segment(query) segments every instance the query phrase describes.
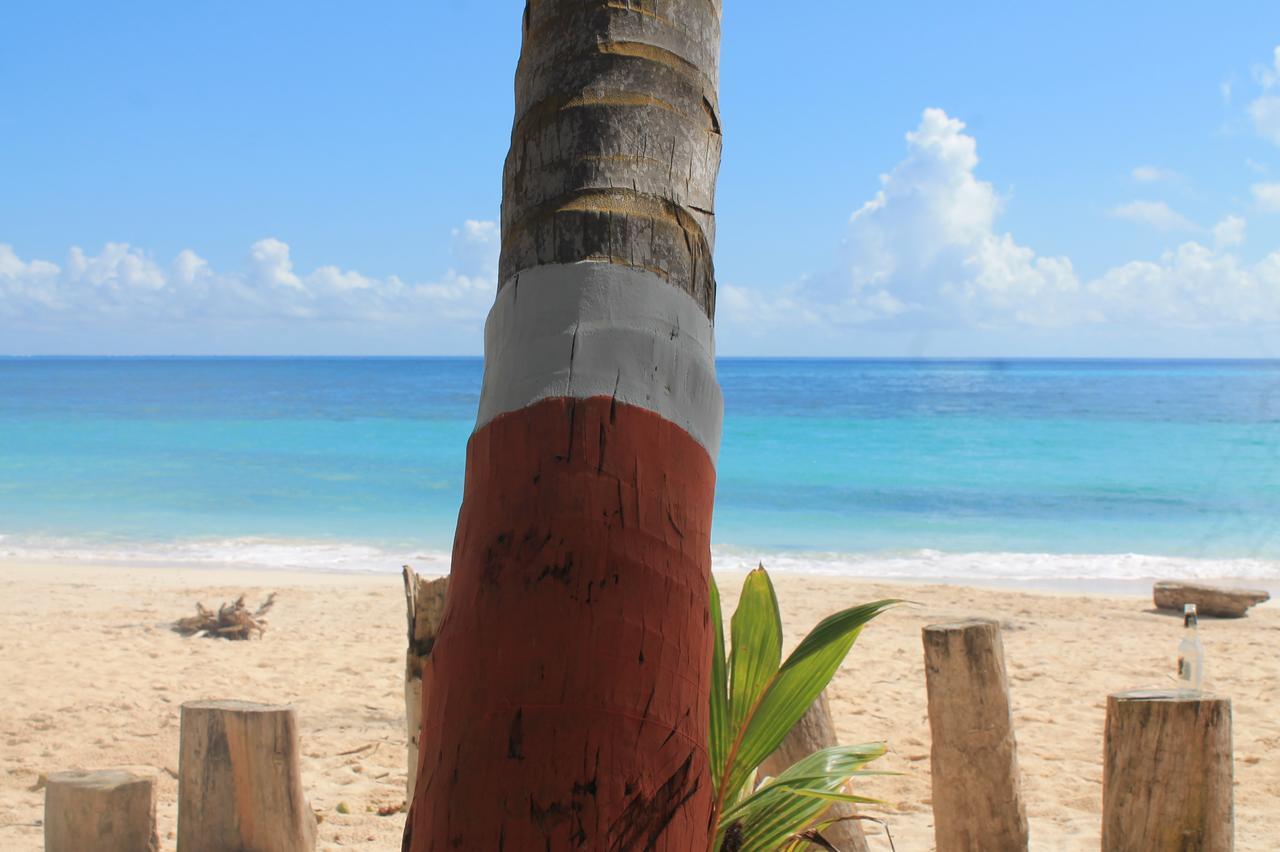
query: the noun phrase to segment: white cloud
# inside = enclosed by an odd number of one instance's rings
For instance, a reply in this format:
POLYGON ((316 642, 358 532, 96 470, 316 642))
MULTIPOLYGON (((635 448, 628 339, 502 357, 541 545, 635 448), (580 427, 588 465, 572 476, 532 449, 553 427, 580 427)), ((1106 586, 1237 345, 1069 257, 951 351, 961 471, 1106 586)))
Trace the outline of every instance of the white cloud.
POLYGON ((0 242, 0 332, 6 317, 54 326, 60 323, 84 325, 106 318, 118 322, 141 323, 225 320, 257 322, 279 320, 288 324, 300 319, 342 323, 403 323, 427 329, 455 321, 479 325, 492 302, 496 281, 497 225, 491 222, 469 221, 453 234, 456 268, 450 268, 434 282, 408 283, 395 276, 376 278, 328 264, 303 274, 295 270, 289 245, 273 237, 260 240, 251 245, 245 271, 216 272, 207 261, 190 249, 181 250, 167 269, 154 261, 148 253, 124 243, 109 243, 95 255, 73 246, 64 265, 42 260, 23 261, 11 246, 0 242))
POLYGON ((251 248, 250 254, 251 262, 256 282, 266 285, 284 287, 299 291, 304 291, 303 283, 293 272, 289 246, 273 237, 256 241, 251 248))
POLYGON ((1266 212, 1280 212, 1280 181, 1270 183, 1259 183, 1252 185, 1251 191, 1255 201, 1259 208, 1266 212))
POLYGON ((1255 323, 1280 323, 1280 252, 1275 252, 1254 265, 1246 265, 1234 254, 1214 250, 1192 241, 1161 255, 1158 262, 1135 261, 1113 268, 1088 285, 1088 290, 1109 318, 1139 320, 1147 324, 1186 327, 1240 326, 1255 323))
MULTIPOLYGON (((1069 257, 1042 256, 997 226, 1003 200, 990 183, 977 178, 977 143, 961 122, 936 109, 928 109, 917 129, 907 135, 906 157, 881 179, 881 189, 851 216, 845 247, 845 265, 839 273, 803 278, 772 296, 747 288, 722 285, 720 305, 724 318, 743 326, 775 329, 782 325, 801 326, 847 336, 850 325, 910 329, 1095 326, 1099 328, 1218 327, 1280 322, 1280 250, 1250 265, 1231 251, 1243 243, 1246 223, 1240 216, 1228 216, 1212 228, 1213 247, 1191 240, 1153 260, 1123 263, 1092 279, 1081 279, 1069 257)), ((1115 215, 1167 229, 1192 229, 1196 226, 1163 203, 1146 201, 1117 207, 1115 215)))
POLYGON ((1040 257, 994 227, 1003 202, 993 185, 974 176, 978 161, 975 138, 964 133, 965 125, 939 109, 925 109, 919 128, 907 134, 907 157, 881 179, 881 191, 852 215, 846 243, 853 293, 845 308, 856 314, 884 315, 886 305, 896 314, 933 308, 939 294, 954 306, 984 315, 1006 312, 1024 322, 1056 324, 1062 320, 1057 311, 1061 297, 1077 287, 1069 259, 1040 257), (1013 294, 1030 289, 1041 295, 1035 302, 1019 301, 1013 294))
POLYGON ((500 244, 500 230, 498 224, 492 221, 466 220, 461 228, 456 228, 451 232, 453 257, 458 264, 464 268, 490 274, 496 278, 497 273, 500 244))
POLYGON ((1248 108, 1249 114, 1259 135, 1280 146, 1280 96, 1270 95, 1263 95, 1251 102, 1248 108))
POLYGON ((1162 230, 1194 230, 1196 225, 1161 201, 1138 200, 1113 208, 1110 212, 1111 216, 1162 230))
POLYGON ((132 288, 157 289, 165 285, 166 277, 158 265, 145 253, 126 244, 109 242, 97 256, 86 256, 79 247, 72 247, 68 261, 68 269, 75 280, 100 288, 119 290, 132 288))
POLYGON ((1253 72, 1254 79, 1264 90, 1274 88, 1280 81, 1280 44, 1273 49, 1271 65, 1254 65, 1253 72))
POLYGON ((1280 45, 1274 51, 1271 66, 1256 66, 1253 70, 1254 78, 1264 92, 1247 106, 1247 111, 1259 135, 1280 146, 1280 96, 1268 93, 1280 84, 1280 45))
POLYGON ((1135 181, 1147 183, 1156 182, 1171 181, 1176 179, 1180 176, 1175 171, 1151 165, 1142 165, 1132 169, 1131 176, 1135 181))
POLYGON ((1220 249, 1235 247, 1243 244, 1245 238, 1246 220, 1236 215, 1229 215, 1213 227, 1212 232, 1215 247, 1220 249))

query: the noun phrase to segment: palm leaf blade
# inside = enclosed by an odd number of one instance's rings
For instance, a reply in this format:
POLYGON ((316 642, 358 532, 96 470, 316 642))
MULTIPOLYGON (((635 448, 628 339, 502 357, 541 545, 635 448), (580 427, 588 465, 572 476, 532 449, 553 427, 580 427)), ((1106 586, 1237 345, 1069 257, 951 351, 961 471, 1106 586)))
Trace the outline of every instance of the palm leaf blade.
POLYGON ((765 688, 778 671, 781 660, 782 632, 778 603, 771 581, 762 567, 749 573, 744 581, 737 608, 731 620, 731 647, 729 653, 729 714, 731 735, 736 736, 754 709, 765 688))
MULTIPOLYGON (((804 758, 727 810, 721 822, 723 827, 738 823, 743 852, 777 849, 787 838, 809 826, 835 801, 865 801, 840 792, 847 780, 858 774, 862 766, 884 754, 884 744, 866 744, 850 746, 836 746, 816 752, 804 758)), ((717 849, 722 838, 717 837, 716 844, 717 849)))
POLYGON ((743 719, 743 728, 735 733, 736 745, 722 778, 730 791, 741 789, 757 766, 777 748, 825 687, 848 653, 865 624, 898 601, 882 600, 841 611, 823 620, 801 642, 765 686, 757 702, 743 719))

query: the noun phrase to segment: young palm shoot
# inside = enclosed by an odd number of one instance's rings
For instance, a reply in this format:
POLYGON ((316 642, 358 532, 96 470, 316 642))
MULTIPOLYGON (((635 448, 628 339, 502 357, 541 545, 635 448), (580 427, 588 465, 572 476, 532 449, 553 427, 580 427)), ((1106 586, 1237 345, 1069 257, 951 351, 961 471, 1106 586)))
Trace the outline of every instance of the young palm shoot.
POLYGON ((899 600, 886 599, 848 609, 827 617, 814 628, 785 660, 781 660, 782 630, 776 594, 766 571, 761 567, 747 575, 730 627, 731 646, 726 657, 720 597, 713 578, 710 594, 714 642, 710 712, 709 750, 715 799, 707 849, 717 852, 760 852, 777 849, 812 825, 834 801, 861 803, 874 801, 843 792, 852 777, 869 774, 863 767, 886 752, 882 743, 829 747, 805 757, 775 777, 756 784, 756 769, 778 746, 826 686, 847 655, 864 625, 899 600))

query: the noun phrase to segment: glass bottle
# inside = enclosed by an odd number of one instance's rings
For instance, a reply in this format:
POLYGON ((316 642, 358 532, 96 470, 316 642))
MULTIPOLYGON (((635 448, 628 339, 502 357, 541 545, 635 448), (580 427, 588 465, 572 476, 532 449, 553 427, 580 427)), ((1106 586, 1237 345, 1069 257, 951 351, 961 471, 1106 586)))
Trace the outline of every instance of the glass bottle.
POLYGON ((1184 633, 1178 648, 1178 672, 1179 684, 1182 689, 1198 692, 1202 689, 1204 670, 1204 649, 1198 635, 1198 621, 1196 605, 1189 603, 1184 605, 1184 633))

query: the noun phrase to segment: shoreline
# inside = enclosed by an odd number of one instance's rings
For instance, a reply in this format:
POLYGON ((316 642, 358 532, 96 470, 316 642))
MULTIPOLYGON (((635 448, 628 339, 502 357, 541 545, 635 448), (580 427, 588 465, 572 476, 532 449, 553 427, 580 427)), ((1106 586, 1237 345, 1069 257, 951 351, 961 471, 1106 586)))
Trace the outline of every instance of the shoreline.
MULTIPOLYGON (((845 574, 830 570, 806 570, 791 563, 797 556, 789 553, 787 563, 778 568, 763 552, 756 561, 763 561, 771 576, 819 579, 917 587, 941 586, 1058 595, 1080 595, 1102 597, 1151 597, 1152 584, 1161 580, 1182 580, 1226 587, 1262 589, 1280 604, 1280 577, 1234 576, 1189 577, 1175 573, 1129 577, 1074 577, 954 575, 845 574)), ((95 571, 152 572, 163 575, 179 575, 189 572, 197 576, 225 575, 252 582, 290 577, 335 578, 374 578, 400 575, 400 566, 383 568, 312 566, 287 566, 227 561, 176 562, 159 560, 28 558, 0 555, 0 575, 27 569, 64 572, 79 570, 95 571)), ((1007 554, 955 554, 956 559, 973 560, 988 556, 1015 558, 1026 556, 1044 559, 1078 560, 1082 558, 1104 561, 1127 555, 1007 554)), ((406 563, 423 576, 442 576, 448 573, 448 557, 435 553, 429 560, 410 560, 406 563)), ((749 560, 735 559, 731 566, 713 557, 713 573, 718 577, 741 577, 754 567, 749 560)), ((1163 557, 1137 557, 1141 559, 1167 559, 1163 557)), ((1186 561, 1167 557, 1172 562, 1186 561)), ((911 558, 898 556, 895 561, 911 558)))

